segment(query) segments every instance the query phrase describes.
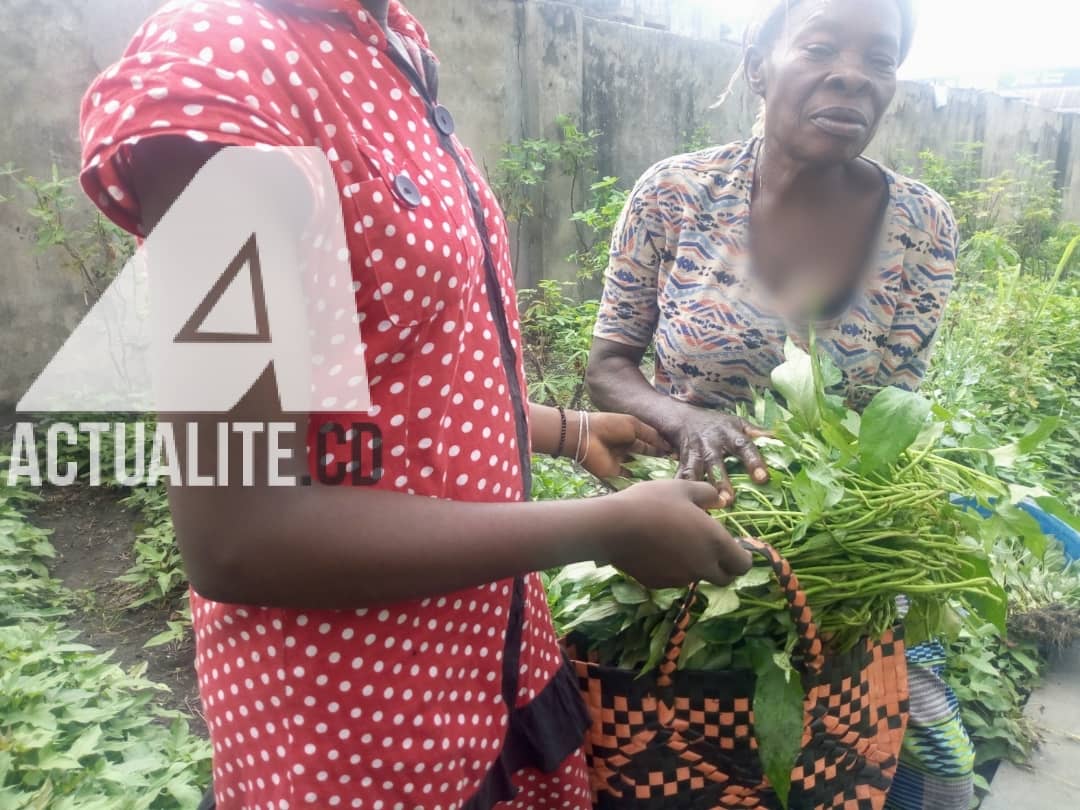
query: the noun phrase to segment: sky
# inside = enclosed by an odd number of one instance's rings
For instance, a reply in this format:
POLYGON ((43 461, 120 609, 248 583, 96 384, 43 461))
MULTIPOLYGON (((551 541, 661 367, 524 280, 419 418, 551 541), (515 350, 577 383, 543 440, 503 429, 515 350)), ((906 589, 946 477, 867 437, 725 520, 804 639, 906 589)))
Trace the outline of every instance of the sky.
MULTIPOLYGON (((976 86, 993 86, 999 73, 1006 72, 1080 66, 1080 3, 1075 0, 916 0, 919 12, 918 27, 911 56, 902 69, 901 77, 909 79, 940 78, 958 78, 976 86)), ((748 15, 746 9, 754 7, 756 0, 674 0, 705 9, 731 23, 740 34, 748 15)))

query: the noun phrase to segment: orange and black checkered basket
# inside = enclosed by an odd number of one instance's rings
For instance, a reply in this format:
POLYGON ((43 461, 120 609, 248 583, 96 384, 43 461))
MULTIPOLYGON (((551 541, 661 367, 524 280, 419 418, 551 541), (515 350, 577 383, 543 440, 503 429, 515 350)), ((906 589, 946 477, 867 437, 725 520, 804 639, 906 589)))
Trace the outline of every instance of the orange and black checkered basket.
MULTIPOLYGON (((679 671, 677 667, 695 596, 692 588, 680 611, 662 664, 655 673, 643 675, 577 659, 572 639, 566 644, 592 719, 586 746, 597 810, 710 810, 715 807, 778 810, 780 803, 762 771, 753 730, 754 674, 746 671, 710 672, 679 671)), ((745 538, 744 547, 768 559, 787 598, 800 639, 800 669, 806 694, 801 752, 793 769, 789 806, 793 810, 881 810, 895 772, 908 717, 908 683, 902 629, 897 627, 878 640, 867 639, 845 654, 826 653, 805 597, 789 565, 771 545, 745 538)))

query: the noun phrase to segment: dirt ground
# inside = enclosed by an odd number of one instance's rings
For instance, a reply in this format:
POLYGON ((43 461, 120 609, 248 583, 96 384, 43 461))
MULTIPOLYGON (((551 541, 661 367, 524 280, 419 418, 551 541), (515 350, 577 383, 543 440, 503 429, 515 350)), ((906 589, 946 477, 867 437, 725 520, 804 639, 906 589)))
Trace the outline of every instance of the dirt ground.
POLYGON ((52 531, 51 542, 59 553, 50 570, 69 589, 85 597, 85 607, 68 617, 68 625, 81 631, 84 642, 102 651, 115 650, 114 659, 126 668, 148 662, 147 678, 166 685, 172 692, 162 694, 161 703, 167 708, 183 710, 192 717, 192 731, 206 737, 193 665, 194 649, 190 641, 179 647, 171 645, 146 649, 142 646, 149 639, 167 629, 168 610, 154 604, 127 611, 126 606, 135 598, 129 588, 114 581, 131 566, 137 518, 119 503, 120 495, 106 490, 79 486, 65 489, 47 488, 41 492, 43 499, 28 516, 35 525, 52 531))

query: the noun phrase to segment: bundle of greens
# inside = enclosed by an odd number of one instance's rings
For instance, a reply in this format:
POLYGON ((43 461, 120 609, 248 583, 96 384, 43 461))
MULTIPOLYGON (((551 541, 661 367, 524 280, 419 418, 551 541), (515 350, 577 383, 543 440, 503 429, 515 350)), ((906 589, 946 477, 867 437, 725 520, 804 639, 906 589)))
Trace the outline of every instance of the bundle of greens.
MULTIPOLYGON (((897 596, 907 596, 909 640, 955 633, 956 605, 1003 629, 1005 620, 1005 593, 992 577, 988 551, 1009 526, 1007 519, 987 521, 949 499, 957 493, 1009 517, 1008 492, 998 480, 957 463, 934 449, 940 429, 929 402, 916 394, 889 387, 878 393, 860 416, 827 390, 840 382, 840 374, 825 358, 818 359, 789 343, 786 362, 774 371, 773 384, 786 406, 766 392, 747 416, 770 430, 771 436, 757 441, 772 474, 770 483, 758 487, 745 474, 730 473, 737 502, 717 517, 734 535, 754 536, 769 542, 789 560, 806 594, 820 629, 836 649, 847 649, 864 636, 880 636, 901 618, 897 596)), ((549 580, 549 598, 558 629, 583 637, 604 662, 645 671, 658 663, 684 591, 651 592, 613 568, 582 564, 565 568, 549 580)), ((704 584, 680 663, 685 668, 710 670, 753 665, 752 647, 767 644, 776 652, 791 652, 795 640, 785 603, 770 569, 762 562, 727 588, 704 584)), ((642 458, 628 466, 635 478, 612 483, 624 487, 636 480, 674 477, 674 460, 642 458)))
MULTIPOLYGON (((890 387, 877 393, 861 415, 846 407, 842 398, 828 392, 842 382, 840 372, 826 360, 788 343, 785 363, 773 371, 773 386, 784 402, 767 392, 743 415, 770 431, 771 436, 756 441, 771 471, 771 482, 761 487, 736 470, 729 471, 736 497, 733 507, 715 516, 736 536, 755 536, 772 544, 791 563, 829 647, 843 651, 866 637, 879 637, 903 618, 909 643, 936 637, 957 638, 962 626, 1006 628, 1006 597, 990 555, 1003 539, 1033 547, 1046 542, 1012 503, 1008 487, 997 478, 958 463, 938 442, 948 415, 917 394, 890 387), (957 495, 992 517, 969 511, 957 495)), ((727 587, 701 584, 679 663, 680 668, 698 670, 751 669, 757 672, 755 733, 766 774, 782 796, 786 795, 788 775, 798 749, 802 694, 791 657, 798 639, 772 570, 761 559, 750 572, 727 587)), ((557 629, 602 663, 644 672, 659 665, 686 590, 651 591, 615 569, 586 563, 567 567, 548 576, 548 595, 557 629)), ((673 460, 640 458, 629 465, 630 478, 609 482, 619 489, 641 480, 673 477, 677 466, 673 460)))

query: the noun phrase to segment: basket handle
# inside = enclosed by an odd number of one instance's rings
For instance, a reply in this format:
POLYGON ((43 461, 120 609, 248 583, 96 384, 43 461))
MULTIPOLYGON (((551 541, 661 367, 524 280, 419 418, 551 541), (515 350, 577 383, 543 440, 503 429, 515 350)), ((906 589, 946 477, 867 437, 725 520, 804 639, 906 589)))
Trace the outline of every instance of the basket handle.
MULTIPOLYGON (((787 560, 769 544, 754 538, 747 537, 737 540, 745 549, 765 557, 771 565, 788 603, 790 614, 795 624, 800 649, 807 669, 815 674, 820 672, 824 665, 823 645, 805 594, 787 560)), ((697 600, 698 588, 697 582, 691 586, 681 606, 668 642, 664 658, 659 668, 657 684, 662 687, 671 687, 673 674, 676 670, 691 620, 691 609, 697 600)))

